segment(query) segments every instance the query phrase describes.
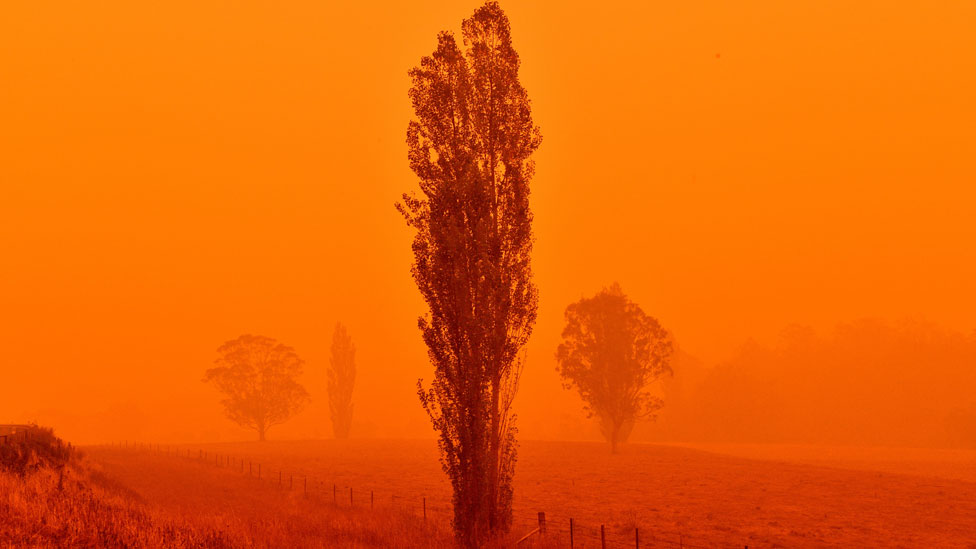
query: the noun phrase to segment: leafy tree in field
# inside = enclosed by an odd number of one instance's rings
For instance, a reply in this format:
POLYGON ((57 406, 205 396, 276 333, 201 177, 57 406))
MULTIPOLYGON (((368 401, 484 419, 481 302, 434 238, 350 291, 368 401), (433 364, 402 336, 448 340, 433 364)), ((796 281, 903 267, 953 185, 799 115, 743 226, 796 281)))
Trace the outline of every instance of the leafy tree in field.
POLYGON ((213 383, 226 396, 222 401, 228 418, 242 426, 256 430, 260 441, 265 440, 267 430, 271 427, 283 423, 302 409, 309 399, 308 392, 296 381, 302 372, 302 361, 292 348, 265 336, 243 335, 218 347, 219 358, 215 361, 216 367, 207 370, 204 381, 213 383))
POLYGON ((346 329, 341 323, 336 323, 331 350, 330 367, 327 372, 327 384, 331 417, 335 437, 339 439, 348 438, 350 430, 353 410, 352 395, 355 383, 356 372, 355 359, 355 347, 346 329))
POLYGON ((648 315, 625 295, 617 283, 591 298, 585 298, 568 306, 565 312, 566 325, 562 333, 563 342, 558 346, 556 357, 559 365, 557 370, 565 381, 565 389, 577 388, 589 417, 597 416, 604 437, 610 442, 613 454, 617 452, 619 443, 626 442, 637 419, 651 418, 664 402, 648 392, 648 386, 663 375, 672 373, 670 362, 673 351, 673 343, 668 333, 655 318, 648 315))
POLYGON ((514 416, 511 411, 523 362, 521 350, 529 338, 537 309, 537 291, 531 279, 530 256, 532 241, 529 183, 535 169, 530 157, 542 141, 540 132, 533 123, 528 96, 518 79, 519 58, 512 44, 509 21, 496 2, 488 2, 462 23, 463 52, 450 32, 439 33, 436 50, 408 73, 413 81, 409 93, 415 114, 407 129, 408 161, 418 179, 422 195, 406 194, 397 208, 416 231, 413 247, 413 277, 430 310, 418 323, 436 373, 428 389, 418 382, 419 397, 439 436, 442 464, 453 485, 454 529, 462 546, 476 547, 496 533, 507 531, 511 525, 512 479, 516 457, 514 416))

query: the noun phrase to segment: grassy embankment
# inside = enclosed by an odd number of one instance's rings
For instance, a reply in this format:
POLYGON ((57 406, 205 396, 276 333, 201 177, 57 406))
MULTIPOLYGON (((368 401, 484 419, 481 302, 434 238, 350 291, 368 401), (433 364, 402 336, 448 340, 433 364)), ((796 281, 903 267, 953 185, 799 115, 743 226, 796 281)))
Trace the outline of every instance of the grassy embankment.
MULTIPOLYGON (((50 429, 32 428, 29 437, 20 437, 0 447, 0 547, 171 547, 175 548, 272 547, 454 547, 451 534, 442 521, 424 521, 421 517, 393 509, 359 509, 337 508, 328 501, 278 489, 267 483, 211 468, 190 461, 132 452, 103 453, 98 461, 88 458, 56 438, 50 429), (108 459, 108 469, 101 459, 108 459)), ((512 540, 505 540, 501 545, 508 546, 512 540)))

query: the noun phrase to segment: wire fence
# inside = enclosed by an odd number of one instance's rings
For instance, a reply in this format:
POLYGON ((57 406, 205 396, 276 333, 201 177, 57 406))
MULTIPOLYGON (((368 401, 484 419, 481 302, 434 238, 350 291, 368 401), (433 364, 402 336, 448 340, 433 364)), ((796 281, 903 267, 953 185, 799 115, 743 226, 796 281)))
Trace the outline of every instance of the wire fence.
MULTIPOLYGON (((442 497, 431 497, 424 494, 405 495, 382 491, 358 489, 312 476, 305 471, 284 471, 280 468, 270 469, 246 456, 188 447, 121 441, 106 446, 186 459, 218 468, 229 469, 253 478, 275 484, 281 489, 300 492, 305 497, 348 508, 391 508, 412 513, 424 519, 450 521, 453 517, 453 507, 449 499, 442 497)), ((520 544, 537 536, 545 536, 546 540, 574 549, 598 548, 643 548, 662 547, 684 549, 711 549, 720 547, 749 549, 749 545, 716 542, 687 536, 680 532, 644 527, 613 527, 564 515, 541 512, 528 512, 516 510, 513 514, 512 529, 520 544)))

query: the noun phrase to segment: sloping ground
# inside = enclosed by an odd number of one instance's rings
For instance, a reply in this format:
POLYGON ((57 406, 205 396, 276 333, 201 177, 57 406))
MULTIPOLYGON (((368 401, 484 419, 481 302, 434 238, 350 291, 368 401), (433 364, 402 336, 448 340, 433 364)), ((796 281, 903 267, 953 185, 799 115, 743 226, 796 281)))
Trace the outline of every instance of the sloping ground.
POLYGON ((144 506, 107 493, 97 486, 74 478, 67 480, 62 490, 58 490, 58 476, 50 471, 42 471, 26 479, 7 474, 0 474, 0 547, 49 547, 53 548, 74 547, 127 547, 218 548, 248 546, 248 542, 216 527, 204 527, 189 524, 181 518, 152 511, 144 506))
POLYGON ((129 490, 137 497, 171 513, 222 523, 226 531, 231 531, 261 547, 451 547, 451 538, 448 532, 409 515, 386 511, 371 513, 337 508, 317 497, 306 498, 301 491, 279 489, 277 485, 240 475, 237 469, 217 468, 210 462, 201 463, 196 461, 135 451, 93 449, 90 453, 104 474, 129 490))
MULTIPOLYGON (((264 468, 262 479, 242 473, 238 463, 219 463, 211 454, 208 459, 187 458, 155 452, 106 448, 92 448, 89 455, 104 475, 132 493, 129 497, 152 503, 154 507, 196 523, 223 525, 223 530, 260 547, 289 548, 362 548, 373 547, 446 549, 455 547, 449 523, 431 515, 425 520, 421 512, 414 513, 414 508, 384 499, 370 506, 369 494, 357 494, 356 504, 351 507, 345 497, 339 505, 333 503, 331 487, 313 486, 306 495, 302 478, 295 482, 286 475, 279 486, 277 472, 264 468)), ((498 547, 512 547, 515 539, 505 539, 494 545, 498 547)), ((543 545, 534 543, 523 547, 539 547, 543 545)))
POLYGON ((83 459, 47 429, 31 428, 30 436, 9 441, 0 448, 0 547, 127 547, 218 548, 247 546, 245 539, 236 539, 215 526, 207 527, 189 525, 181 517, 162 514, 126 497, 90 471, 83 459))
POLYGON ((439 548, 453 547, 453 537, 444 524, 390 508, 371 510, 339 508, 318 498, 303 495, 191 460, 127 451, 96 451, 97 460, 72 450, 46 430, 40 429, 29 438, 20 438, 21 449, 6 445, 0 456, 0 548, 191 548, 210 549, 264 547, 311 548, 364 548, 368 547, 439 548))
MULTIPOLYGON (((672 446, 629 445, 621 455, 610 455, 602 443, 522 442, 516 480, 516 532, 528 531, 538 510, 546 512, 551 534, 566 543, 570 516, 575 520, 577 542, 598 543, 599 525, 606 524, 608 538, 619 546, 633 546, 634 528, 638 527, 646 544, 721 547, 976 547, 976 483, 930 475, 906 474, 800 463, 782 459, 752 459, 672 446)), ((390 440, 352 440, 218 444, 190 447, 192 457, 203 448, 210 460, 230 459, 224 473, 240 475, 240 461, 262 466, 265 484, 275 484, 279 470, 285 478, 308 475, 311 489, 331 502, 333 482, 337 487, 339 504, 347 502, 349 486, 355 490, 355 506, 373 490, 377 501, 396 501, 419 508, 422 495, 427 497, 428 514, 449 516, 449 487, 437 461, 436 447, 432 441, 390 440)))

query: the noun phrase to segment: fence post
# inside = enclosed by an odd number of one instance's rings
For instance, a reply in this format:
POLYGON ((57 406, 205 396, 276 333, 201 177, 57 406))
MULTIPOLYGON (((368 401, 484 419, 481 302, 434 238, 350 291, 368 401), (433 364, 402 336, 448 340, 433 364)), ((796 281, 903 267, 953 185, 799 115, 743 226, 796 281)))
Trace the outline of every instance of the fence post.
POLYGON ((374 506, 374 498, 373 491, 371 491, 370 494, 370 506, 372 510, 374 506))
POLYGON ((289 490, 292 490, 293 486, 293 475, 290 475, 289 486, 289 490))
POLYGON ((350 485, 349 493, 350 497, 350 506, 353 506, 353 489, 350 485))
POLYGON ((601 531, 601 549, 606 549, 606 544, 605 529, 604 525, 601 524, 600 533, 601 531))
POLYGON ((338 504, 337 503, 337 493, 336 491, 337 489, 335 484, 333 484, 333 493, 334 505, 338 504))
POLYGON ((304 478, 304 494, 307 498, 307 474, 304 478))
POLYGON ((261 465, 259 462, 258 467, 258 477, 260 480, 261 476, 261 465))
POLYGON ((640 546, 639 529, 638 527, 635 527, 635 549, 639 549, 640 546))
POLYGON ((570 537, 570 545, 571 549, 574 548, 574 519, 570 517, 570 527, 569 531, 570 537))
POLYGON ((546 534, 546 521, 544 512, 538 512, 539 534, 546 534))
POLYGON ((423 518, 426 520, 427 515, 426 510, 426 498, 424 495, 423 500, 423 518))
POLYGON ((251 476, 252 476, 253 470, 253 464, 250 460, 248 463, 248 475, 251 476))

